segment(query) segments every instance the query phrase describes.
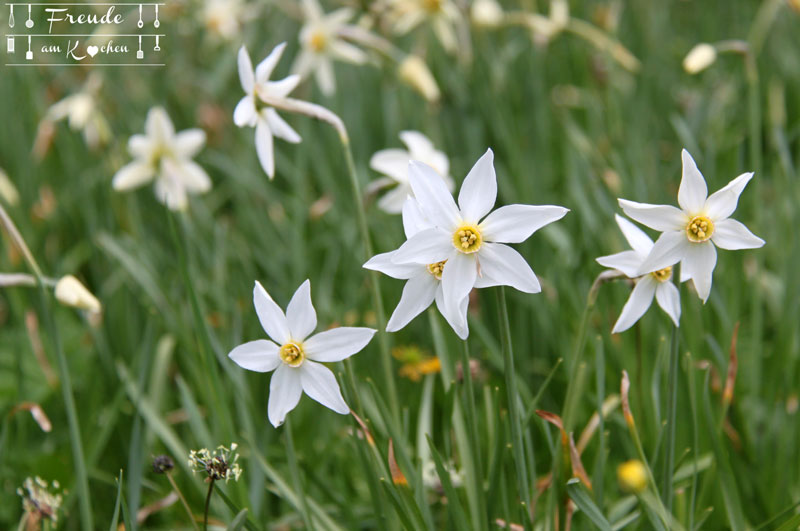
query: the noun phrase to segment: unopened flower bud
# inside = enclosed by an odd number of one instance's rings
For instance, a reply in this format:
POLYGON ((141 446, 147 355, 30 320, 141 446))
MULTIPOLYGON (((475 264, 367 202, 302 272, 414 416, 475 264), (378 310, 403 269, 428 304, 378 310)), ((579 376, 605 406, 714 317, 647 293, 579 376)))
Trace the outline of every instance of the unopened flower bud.
POLYGON ((439 100, 440 96, 440 91, 434 78, 424 61, 420 57, 413 55, 408 55, 402 62, 399 67, 398 72, 400 79, 416 90, 429 102, 435 102, 439 100))
POLYGON ((504 14, 502 8, 496 0, 477 0, 472 4, 471 11, 471 18, 473 23, 477 26, 492 28, 499 26, 502 22, 504 14))
POLYGON ((622 490, 633 493, 639 493, 645 490, 647 483, 647 474, 644 464, 638 460, 629 460, 619 466, 617 470, 618 481, 622 490))
POLYGON ((713 64, 717 57, 717 52, 714 46, 707 43, 701 43, 692 48, 683 61, 683 67, 686 72, 690 74, 696 74, 704 70, 713 64))
POLYGON ((174 468, 174 462, 169 456, 165 455, 157 455, 153 460, 153 469, 155 473, 162 474, 166 473, 174 468))
POLYGON ((88 289, 83 286, 78 279, 71 275, 66 275, 57 282, 55 289, 55 295, 58 301, 63 304, 81 309, 86 310, 92 313, 99 313, 101 310, 101 303, 88 289))

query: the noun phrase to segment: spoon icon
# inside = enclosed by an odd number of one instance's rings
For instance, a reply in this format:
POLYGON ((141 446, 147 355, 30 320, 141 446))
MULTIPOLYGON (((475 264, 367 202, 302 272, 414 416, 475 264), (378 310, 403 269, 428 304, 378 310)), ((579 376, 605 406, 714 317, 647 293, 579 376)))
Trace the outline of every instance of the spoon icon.
POLYGON ((161 36, 157 35, 155 37, 155 44, 154 51, 160 51, 159 38, 161 36))
POLYGON ((160 23, 158 19, 158 11, 159 7, 158 4, 155 4, 155 16, 154 27, 159 29, 160 23))
POLYGON ((142 28, 143 27, 142 14, 142 4, 139 4, 139 13, 138 28, 142 28))
POLYGON ((11 3, 10 8, 9 27, 12 28, 14 27, 14 22, 15 24, 13 10, 14 9, 14 5, 12 4, 11 3))
POLYGON ((31 4, 28 4, 28 19, 25 24, 27 28, 31 28, 35 25, 31 18, 31 4))

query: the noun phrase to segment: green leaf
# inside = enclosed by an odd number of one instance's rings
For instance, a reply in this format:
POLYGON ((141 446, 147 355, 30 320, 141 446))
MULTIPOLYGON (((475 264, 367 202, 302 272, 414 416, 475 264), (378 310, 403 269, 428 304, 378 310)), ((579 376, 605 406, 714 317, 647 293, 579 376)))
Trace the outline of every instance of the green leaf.
POLYGON ((227 528, 228 531, 238 531, 242 529, 246 522, 247 516, 247 509, 245 508, 241 510, 231 522, 227 528))
POLYGON ((570 497, 584 514, 600 529, 604 531, 612 531, 611 525, 591 498, 585 487, 582 486, 578 478, 572 478, 567 483, 566 489, 570 497))

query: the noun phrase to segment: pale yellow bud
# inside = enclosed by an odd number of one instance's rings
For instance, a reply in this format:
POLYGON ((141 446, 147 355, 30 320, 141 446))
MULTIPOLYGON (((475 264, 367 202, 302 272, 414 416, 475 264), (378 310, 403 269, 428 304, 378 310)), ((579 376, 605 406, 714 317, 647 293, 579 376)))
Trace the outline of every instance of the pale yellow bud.
POLYGON ((559 31, 566 27, 569 21, 569 7, 566 0, 551 0, 550 9, 550 20, 555 27, 559 31))
POLYGON ((57 282, 55 289, 55 295, 57 300, 63 304, 88 311, 92 313, 99 313, 101 310, 101 303, 78 279, 71 275, 66 275, 57 282))
POLYGON ((617 469, 617 475, 619 484, 622 490, 633 493, 640 493, 645 490, 647 483, 647 473, 644 464, 638 460, 630 460, 620 465, 617 469))
POLYGON ((9 206, 15 206, 19 200, 19 195, 16 188, 3 170, 0 168, 0 199, 4 200, 9 206))
POLYGON ((496 0, 477 0, 472 4, 471 11, 471 18, 474 24, 478 26, 493 28, 499 26, 502 22, 504 14, 502 8, 496 0))
POLYGON ((402 62, 399 67, 398 72, 400 79, 416 90, 429 102, 435 102, 439 100, 440 96, 440 91, 434 78, 424 61, 420 57, 413 55, 408 55, 402 62))
POLYGON ((690 74, 696 74, 712 65, 715 61, 717 57, 717 52, 713 45, 706 43, 701 43, 692 48, 683 61, 683 67, 686 72, 690 74))

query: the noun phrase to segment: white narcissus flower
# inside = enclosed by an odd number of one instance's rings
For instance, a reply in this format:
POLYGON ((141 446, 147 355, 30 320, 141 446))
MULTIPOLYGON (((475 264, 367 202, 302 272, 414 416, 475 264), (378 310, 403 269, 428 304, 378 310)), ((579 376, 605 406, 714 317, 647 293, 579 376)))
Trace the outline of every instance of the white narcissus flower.
POLYGON ((202 149, 206 139, 205 132, 201 129, 189 129, 176 133, 173 125, 165 110, 159 106, 149 110, 145 123, 145 135, 133 135, 128 141, 128 150, 135 160, 122 168, 117 172, 112 181, 113 188, 118 191, 125 191, 139 187, 155 179, 155 192, 158 199, 173 210, 184 210, 188 204, 187 193, 206 193, 211 187, 211 180, 204 170, 191 159, 202 149))
POLYGON ((330 96, 335 92, 335 79, 333 65, 333 60, 337 60, 357 64, 364 64, 367 60, 367 55, 364 51, 343 39, 342 35, 351 32, 352 27, 346 23, 354 16, 354 11, 349 8, 340 8, 326 15, 316 0, 304 0, 302 4, 306 21, 299 34, 299 39, 302 49, 295 62, 292 71, 304 77, 312 72, 323 94, 330 96))
POLYGON ((280 426, 289 412, 296 407, 303 391, 316 401, 340 414, 349 414, 349 409, 342 396, 334 374, 323 363, 341 361, 362 350, 373 337, 375 330, 370 328, 342 327, 330 329, 311 336, 317 325, 317 316, 310 297, 310 283, 307 279, 295 292, 284 313, 257 280, 254 289, 254 305, 260 322, 264 330, 273 341, 264 339, 248 342, 233 349, 228 356, 242 368, 257 372, 275 371, 271 379, 268 407, 268 417, 274 427, 280 426))
POLYGON ((420 25, 426 22, 430 23, 434 33, 444 49, 450 53, 456 52, 458 45, 455 25, 461 22, 462 16, 455 2, 451 0, 391 0, 390 15, 394 22, 394 31, 399 34, 405 34, 420 25))
POLYGON ((234 111, 234 123, 240 127, 255 127, 255 144, 261 166, 270 178, 275 178, 273 135, 292 143, 299 143, 301 139, 300 135, 278 115, 277 110, 268 104, 283 101, 300 81, 299 75, 291 75, 279 81, 270 81, 270 76, 278 63, 286 46, 285 42, 275 47, 267 57, 254 70, 247 49, 243 45, 238 52, 238 69, 241 85, 246 94, 237 105, 234 111))
POLYGON ((443 152, 436 150, 432 142, 422 133, 415 131, 402 131, 399 136, 408 149, 406 150, 396 148, 386 149, 376 152, 370 160, 370 168, 389 177, 397 186, 384 195, 378 202, 378 206, 384 211, 394 214, 402 212, 407 196, 413 195, 408 176, 409 161, 415 160, 425 163, 434 169, 444 180, 450 193, 455 187, 452 179, 449 175, 449 160, 443 152))
POLYGON ((625 251, 595 259, 602 265, 619 271, 629 278, 636 280, 636 284, 611 333, 620 333, 628 329, 640 319, 651 305, 654 296, 660 306, 670 317, 676 326, 678 326, 681 312, 679 291, 672 281, 673 267, 669 266, 663 269, 642 275, 638 271, 652 249, 654 244, 646 234, 632 223, 616 214, 615 219, 632 250, 625 251))
POLYGON ((681 262, 681 283, 691 278, 700 298, 705 302, 709 298, 717 255, 716 247, 731 250, 757 248, 764 245, 765 241, 754 235, 740 222, 730 218, 737 206, 739 196, 754 173, 744 173, 713 194, 708 197, 706 182, 688 151, 684 149, 682 153, 683 172, 678 194, 680 209, 673 206, 645 204, 619 199, 619 203, 625 213, 634 220, 662 233, 638 272, 639 276, 681 262))
MULTIPOLYGON (((399 264, 392 262, 396 251, 374 255, 363 267, 369 269, 379 271, 393 278, 407 280, 400 300, 387 325, 386 331, 393 332, 400 330, 435 301, 438 309, 459 337, 465 340, 468 335, 467 320, 468 294, 452 310, 444 304, 443 292, 441 280, 446 263, 442 262, 427 264, 399 264)), ((418 233, 433 226, 424 216, 417 201, 407 196, 403 208, 403 223, 406 237, 410 239, 418 233)))
POLYGON ((442 275, 443 298, 447 313, 453 316, 472 288, 507 285, 528 293, 536 293, 542 290, 537 278, 523 257, 516 251, 503 243, 519 243, 531 236, 534 231, 563 217, 569 210, 559 206, 538 206, 514 204, 502 207, 490 213, 497 196, 497 183, 493 162, 493 154, 490 148, 474 165, 461 186, 457 205, 443 181, 434 170, 425 164, 414 161, 410 163, 409 174, 411 186, 424 214, 436 226, 418 232, 404 243, 392 256, 396 264, 415 263, 424 265, 445 262, 442 275))
POLYGON ((105 117, 98 106, 98 97, 102 84, 102 78, 98 75, 90 75, 83 88, 78 92, 66 97, 52 105, 48 110, 44 118, 44 122, 55 122, 66 119, 72 131, 81 131, 88 146, 93 149, 107 142, 110 136, 110 127, 105 117))

